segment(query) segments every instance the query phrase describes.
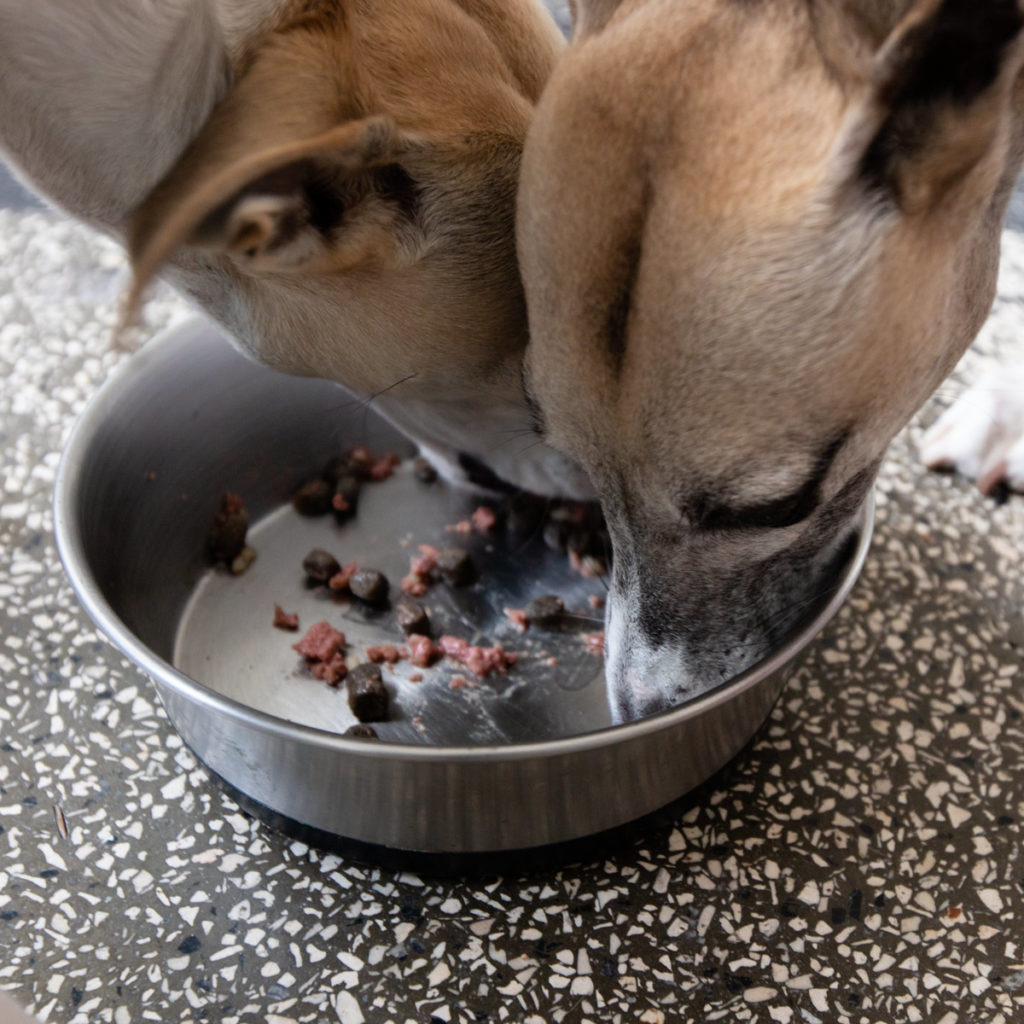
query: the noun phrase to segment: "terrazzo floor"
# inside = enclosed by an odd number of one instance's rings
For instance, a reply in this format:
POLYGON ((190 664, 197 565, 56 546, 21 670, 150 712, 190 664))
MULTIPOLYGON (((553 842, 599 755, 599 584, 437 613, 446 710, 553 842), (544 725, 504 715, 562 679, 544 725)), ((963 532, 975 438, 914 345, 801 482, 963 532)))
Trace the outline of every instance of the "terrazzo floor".
MULTIPOLYGON (((148 681, 97 635, 64 578, 53 543, 50 498, 61 445, 83 403, 125 355, 106 345, 124 272, 114 245, 46 210, 0 211, 0 436, 3 448, 0 551, 0 987, 49 1022, 340 1022, 516 1022, 643 1022, 1012 1024, 1024 1020, 1024 618, 1024 498, 997 507, 956 478, 925 474, 914 460, 915 426, 898 439, 880 477, 876 543, 852 599, 785 691, 763 732, 732 765, 625 845, 531 874, 442 881, 356 865, 273 832, 245 814, 214 785, 169 727, 148 681)), ((1024 237, 1008 232, 999 302, 973 362, 983 359, 1024 329, 1024 237)), ((146 307, 146 332, 186 315, 182 303, 164 291, 146 307)))

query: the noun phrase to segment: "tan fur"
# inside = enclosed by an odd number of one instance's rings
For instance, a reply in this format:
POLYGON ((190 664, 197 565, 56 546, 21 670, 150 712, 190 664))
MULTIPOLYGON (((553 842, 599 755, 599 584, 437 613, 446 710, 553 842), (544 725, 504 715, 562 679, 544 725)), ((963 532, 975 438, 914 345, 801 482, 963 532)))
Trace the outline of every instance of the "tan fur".
POLYGON ((888 4, 821 0, 762 2, 735 0, 580 0, 577 37, 549 83, 528 136, 520 195, 519 250, 530 314, 529 385, 544 417, 547 438, 587 468, 607 510, 617 564, 609 608, 609 679, 613 701, 625 717, 677 700, 691 687, 743 668, 795 621, 852 519, 851 494, 864 495, 885 446, 953 366, 984 320, 994 292, 1000 218, 1020 165, 1019 40, 1007 46, 996 80, 971 101, 903 112, 900 91, 942 3, 888 4), (787 495, 813 474, 831 438, 842 440, 816 497, 818 511, 785 528, 702 528, 707 509, 757 509, 787 495), (871 177, 872 142, 894 123, 901 127, 879 186, 871 177))
POLYGON ((587 491, 586 480, 565 458, 531 438, 531 417, 522 395, 520 369, 527 338, 525 307, 515 258, 514 214, 521 149, 533 107, 564 43, 552 17, 534 0, 162 0, 158 18, 140 16, 135 0, 84 0, 69 14, 60 0, 0 1, 0 142, 31 182, 75 213, 125 239, 136 273, 128 313, 157 272, 191 295, 251 356, 282 371, 331 378, 368 400, 417 440, 454 477, 462 453, 489 464, 505 479, 536 489, 575 494, 587 491), (69 53, 89 70, 45 75, 69 53))

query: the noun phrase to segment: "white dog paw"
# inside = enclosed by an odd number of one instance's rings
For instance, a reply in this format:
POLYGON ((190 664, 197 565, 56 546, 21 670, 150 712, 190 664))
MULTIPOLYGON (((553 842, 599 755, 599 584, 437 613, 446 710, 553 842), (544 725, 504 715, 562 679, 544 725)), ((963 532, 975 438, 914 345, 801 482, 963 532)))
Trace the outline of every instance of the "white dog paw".
POLYGON ((1024 365, 1008 370, 1000 367, 991 371, 975 386, 954 403, 924 435, 921 446, 922 461, 930 469, 958 472, 974 480, 985 495, 997 495, 1007 489, 1024 493, 1024 365))

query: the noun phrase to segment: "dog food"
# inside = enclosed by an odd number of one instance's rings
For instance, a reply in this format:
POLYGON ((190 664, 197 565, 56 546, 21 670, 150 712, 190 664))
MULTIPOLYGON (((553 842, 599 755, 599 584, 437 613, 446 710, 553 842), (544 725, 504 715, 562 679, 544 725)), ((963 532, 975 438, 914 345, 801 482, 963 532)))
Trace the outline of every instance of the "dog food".
POLYGON ((315 517, 325 515, 330 511, 333 493, 333 489, 330 483, 320 478, 304 481, 292 496, 292 505, 299 514, 309 517, 315 517))
POLYGON ((354 515, 356 510, 362 486, 361 480, 353 474, 344 474, 339 477, 334 485, 334 492, 330 502, 337 521, 342 522, 354 515))
POLYGON ((522 633, 526 633, 529 623, 524 609, 520 609, 505 607, 502 611, 515 628, 522 633))
POLYGON ((341 566, 335 557, 322 549, 312 549, 305 557, 302 562, 302 567, 307 577, 308 582, 312 584, 327 584, 331 578, 341 571, 341 566))
POLYGON ((232 574, 237 576, 242 574, 248 570, 257 557, 257 552, 251 546, 245 545, 242 550, 231 562, 229 567, 232 574))
POLYGON ((499 644, 489 648, 471 645, 464 639, 452 636, 442 636, 439 645, 445 655, 461 664, 474 674, 483 678, 493 672, 503 675, 507 674, 508 668, 516 664, 518 657, 514 652, 506 652, 499 644))
POLYGON ((370 466, 368 471, 369 479, 373 481, 381 481, 389 478, 402 460, 396 455, 392 453, 388 453, 379 459, 375 460, 370 466))
POLYGON ((273 627, 288 631, 297 631, 299 627, 299 617, 297 613, 285 613, 280 606, 275 604, 274 608, 273 627))
POLYGON ((408 657, 409 651, 405 648, 399 648, 394 645, 388 644, 371 646, 366 648, 366 653, 368 660, 372 663, 385 663, 392 664, 404 658, 408 657))
POLYGON ((369 569, 357 569, 351 576, 348 582, 348 588, 352 594, 367 604, 379 605, 387 601, 389 589, 389 583, 386 577, 377 570, 369 569))
POLYGON ((372 726, 363 723, 359 723, 347 728, 342 735, 349 738, 370 739, 377 740, 379 736, 372 726))
POLYGON ((351 579, 357 570, 357 563, 352 562, 340 567, 339 571, 330 577, 328 581, 328 586, 331 591, 336 592, 348 590, 351 579))
POLYGON ((436 563, 436 571, 450 584, 454 586, 462 586, 471 583, 476 577, 476 570, 469 552, 461 548, 452 547, 443 549, 437 554, 436 563))
POLYGON ((562 620, 565 611, 563 599, 555 595, 544 595, 530 601, 523 610, 526 620, 531 624, 541 626, 549 626, 557 624, 562 620))
POLYGON ((380 668, 376 664, 364 663, 357 666, 350 672, 346 681, 349 707, 360 723, 383 721, 387 719, 389 707, 389 696, 382 679, 380 668))
POLYGON ((298 643, 293 645, 293 649, 304 657, 307 668, 313 676, 322 680, 332 686, 336 686, 347 675, 347 667, 344 659, 345 635, 324 620, 313 625, 298 643))
POLYGON ((409 651, 409 659, 414 666, 421 667, 429 667, 445 653, 434 643, 429 636, 417 634, 410 634, 407 638, 407 644, 409 651))
POLYGON ((212 560, 230 565, 243 551, 246 545, 246 536, 249 524, 249 517, 242 498, 236 494, 226 491, 220 497, 219 506, 208 534, 206 543, 208 554, 212 560))
POLYGON ((471 521, 474 529, 481 534, 487 534, 492 531, 497 522, 497 517, 493 509, 488 506, 480 506, 474 512, 471 517, 471 521))
POLYGON ((395 615, 397 624, 404 634, 418 634, 427 635, 430 631, 430 625, 428 615, 422 604, 408 596, 403 596, 398 601, 395 607, 395 615))
POLYGON ((431 574, 436 568, 439 552, 436 547, 426 544, 419 544, 420 555, 410 557, 410 573, 402 579, 400 586, 403 591, 413 597, 421 597, 426 594, 432 582, 431 574))

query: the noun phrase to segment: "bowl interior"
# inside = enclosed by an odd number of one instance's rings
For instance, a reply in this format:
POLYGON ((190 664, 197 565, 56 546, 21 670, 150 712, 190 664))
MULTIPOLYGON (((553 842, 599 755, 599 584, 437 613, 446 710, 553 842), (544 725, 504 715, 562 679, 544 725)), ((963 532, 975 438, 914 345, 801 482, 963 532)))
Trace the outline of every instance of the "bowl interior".
MULTIPOLYGON (((393 600, 419 543, 467 547, 479 572, 477 581, 462 588, 437 583, 424 598, 436 636, 453 633, 475 644, 499 643, 521 656, 510 674, 480 680, 446 662, 426 671, 401 662, 383 672, 392 698, 391 718, 375 728, 383 739, 410 745, 486 747, 564 739, 610 726, 601 659, 588 649, 586 635, 603 629, 603 614, 590 599, 603 595, 603 584, 572 571, 564 554, 546 548, 539 532, 452 532, 482 501, 439 483, 427 486, 416 479, 407 461, 390 479, 364 487, 357 516, 341 526, 331 517, 303 519, 289 505, 293 490, 332 456, 354 445, 410 457, 411 444, 358 399, 328 382, 283 377, 245 359, 204 323, 193 323, 150 344, 107 386, 77 426, 61 467, 57 505, 57 535, 71 578, 93 616, 129 656, 155 656, 157 673, 175 682, 169 664, 207 691, 274 718, 338 734, 355 722, 344 692, 311 678, 291 646, 298 636, 272 627, 274 605, 299 614, 302 632, 321 619, 346 632, 353 660, 363 661, 366 646, 403 642, 391 608, 375 609, 304 586, 301 560, 315 546, 388 575, 393 600), (209 566, 204 544, 219 499, 226 489, 243 496, 252 522, 249 538, 259 557, 242 577, 209 566), (546 593, 561 595, 570 613, 558 628, 518 632, 504 612, 546 593)), ((851 583, 863 551, 838 586, 851 583)))

